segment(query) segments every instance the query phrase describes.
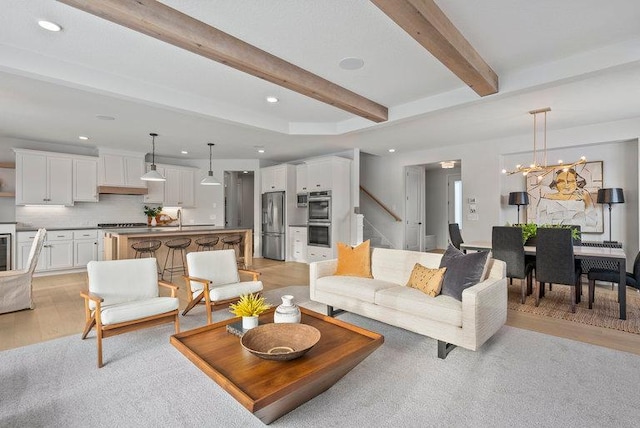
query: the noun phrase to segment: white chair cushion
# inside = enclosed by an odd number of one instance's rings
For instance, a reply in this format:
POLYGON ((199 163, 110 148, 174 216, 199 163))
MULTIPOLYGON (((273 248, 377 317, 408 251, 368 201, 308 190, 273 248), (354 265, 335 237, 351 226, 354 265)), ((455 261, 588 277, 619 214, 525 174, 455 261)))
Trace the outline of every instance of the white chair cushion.
MULTIPOLYGON (((141 259, 132 259, 108 261, 90 261, 87 266, 89 281, 89 291, 98 295, 104 299, 102 305, 106 306, 158 297, 157 267, 155 258, 145 258, 141 259)), ((91 301, 91 308, 96 307, 91 301)))
MULTIPOLYGON (((210 297, 212 302, 230 299, 238 297, 244 294, 255 293, 259 292, 263 290, 263 285, 261 281, 248 281, 236 283, 210 287, 210 297)), ((200 292, 198 291, 194 292, 194 297, 200 292)))
POLYGON ((135 320, 172 311, 178 309, 179 299, 171 297, 156 297, 137 301, 106 306, 102 308, 101 315, 101 321, 103 325, 115 324, 123 322, 135 320))
MULTIPOLYGON (((187 264, 189 275, 190 276, 211 280, 214 286, 220 286, 230 284, 239 283, 240 279, 237 268, 236 253, 232 248, 227 250, 206 251, 198 252, 191 252, 187 254, 187 264)), ((203 284, 195 281, 190 281, 190 286, 193 293, 203 290, 203 284)))

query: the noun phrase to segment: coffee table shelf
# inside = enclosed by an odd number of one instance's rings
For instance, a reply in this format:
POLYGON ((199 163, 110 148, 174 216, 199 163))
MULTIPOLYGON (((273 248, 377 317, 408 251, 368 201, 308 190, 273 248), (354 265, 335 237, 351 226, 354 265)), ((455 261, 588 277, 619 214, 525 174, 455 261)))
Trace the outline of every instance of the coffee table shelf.
MULTIPOLYGON (((223 321, 171 336, 170 342, 175 347, 199 368, 259 419, 268 424, 329 388, 382 344, 384 340, 382 335, 306 309, 301 307, 303 323, 317 328, 322 333, 319 342, 302 357, 288 361, 266 360, 253 355, 241 346, 239 337, 226 331, 226 325, 235 322, 238 318, 223 321)), ((260 321, 264 323, 273 322, 273 308, 260 316, 260 321)))

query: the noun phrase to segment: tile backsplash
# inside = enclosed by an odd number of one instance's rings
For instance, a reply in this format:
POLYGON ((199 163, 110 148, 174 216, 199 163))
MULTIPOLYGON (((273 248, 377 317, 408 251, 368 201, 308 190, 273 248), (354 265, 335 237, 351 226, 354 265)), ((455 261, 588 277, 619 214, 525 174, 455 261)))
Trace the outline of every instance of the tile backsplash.
POLYGON ((26 227, 47 227, 51 228, 78 227, 92 227, 100 223, 139 222, 146 222, 146 217, 143 212, 144 203, 142 195, 120 195, 102 194, 99 203, 78 202, 72 207, 55 207, 39 206, 35 207, 15 206, 15 218, 19 226, 26 227))

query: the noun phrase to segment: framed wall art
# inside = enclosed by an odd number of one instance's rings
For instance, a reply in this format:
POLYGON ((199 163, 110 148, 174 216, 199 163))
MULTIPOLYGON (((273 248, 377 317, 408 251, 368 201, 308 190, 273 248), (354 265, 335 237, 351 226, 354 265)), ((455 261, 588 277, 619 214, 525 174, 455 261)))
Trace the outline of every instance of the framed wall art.
POLYGON ((527 221, 539 224, 563 224, 580 225, 582 233, 603 233, 603 210, 602 205, 596 203, 597 192, 603 185, 603 161, 593 161, 578 165, 566 170, 561 168, 529 173, 526 177, 526 188, 529 195, 529 204, 527 208, 527 221))

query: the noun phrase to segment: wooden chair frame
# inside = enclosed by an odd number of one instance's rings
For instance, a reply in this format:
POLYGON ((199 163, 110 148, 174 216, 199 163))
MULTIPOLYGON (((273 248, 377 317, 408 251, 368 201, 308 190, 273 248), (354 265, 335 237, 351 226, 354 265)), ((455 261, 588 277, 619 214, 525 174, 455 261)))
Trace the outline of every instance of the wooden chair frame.
MULTIPOLYGON (((217 301, 212 301, 210 297, 210 292, 209 287, 214 283, 207 279, 185 275, 183 277, 185 280, 189 301, 185 309, 183 310, 182 315, 184 316, 194 307, 198 304, 201 303, 205 304, 207 309, 207 324, 212 324, 212 312, 214 307, 225 305, 238 301, 239 297, 217 301), (190 286, 189 281, 195 281, 203 284, 203 291, 194 297, 190 286)), ((261 273, 256 271, 244 269, 238 269, 238 273, 243 273, 252 275, 252 281, 257 281, 261 273)))
MULTIPOLYGON (((95 325, 97 338, 98 368, 103 367, 102 339, 128 332, 169 322, 174 322, 176 334, 180 332, 179 321, 179 309, 168 312, 138 319, 115 324, 106 325, 102 325, 100 314, 101 314, 101 305, 104 299, 97 294, 88 291, 84 291, 79 294, 85 299, 85 313, 86 323, 81 338, 85 339, 90 331, 95 325), (93 312, 89 306, 90 301, 94 302, 96 306, 93 312)), ((171 289, 171 297, 176 297, 178 287, 170 283, 159 280, 158 285, 171 289)))

